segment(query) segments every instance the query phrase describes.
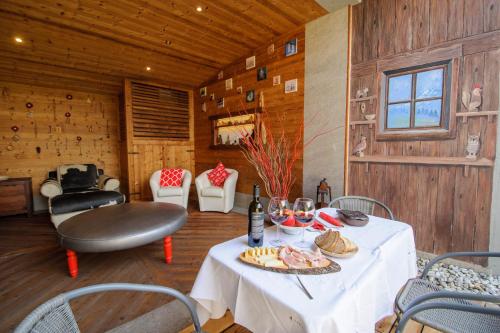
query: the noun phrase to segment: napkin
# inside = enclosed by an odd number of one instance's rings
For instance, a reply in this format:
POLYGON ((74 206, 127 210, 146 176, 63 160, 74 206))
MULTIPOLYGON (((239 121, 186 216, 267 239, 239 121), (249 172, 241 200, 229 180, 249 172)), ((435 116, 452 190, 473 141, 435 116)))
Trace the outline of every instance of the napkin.
POLYGON ((320 218, 331 224, 335 226, 342 227, 343 227, 343 224, 338 221, 338 220, 333 217, 329 215, 324 212, 320 212, 319 215, 320 218))
POLYGON ((318 220, 314 220, 312 227, 313 228, 317 230, 323 231, 326 230, 325 226, 317 221, 318 220))

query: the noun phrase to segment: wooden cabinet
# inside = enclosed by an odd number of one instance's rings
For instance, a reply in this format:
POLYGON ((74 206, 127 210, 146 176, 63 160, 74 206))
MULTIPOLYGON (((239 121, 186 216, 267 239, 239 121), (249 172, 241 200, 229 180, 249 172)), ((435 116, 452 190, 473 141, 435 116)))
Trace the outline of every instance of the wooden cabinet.
POLYGON ((4 216, 22 214, 32 215, 33 210, 32 187, 32 183, 31 178, 25 177, 27 178, 13 178, 6 180, 0 182, 0 216, 4 216))

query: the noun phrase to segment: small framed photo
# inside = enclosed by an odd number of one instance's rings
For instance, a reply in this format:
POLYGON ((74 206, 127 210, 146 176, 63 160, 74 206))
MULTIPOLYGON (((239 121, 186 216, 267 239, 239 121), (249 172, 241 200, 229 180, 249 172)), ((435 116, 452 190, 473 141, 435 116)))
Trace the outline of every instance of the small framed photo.
POLYGON ((296 79, 292 79, 294 80, 289 80, 285 81, 285 93, 288 93, 297 92, 298 88, 298 80, 296 79))
POLYGON ((280 75, 275 75, 277 76, 273 76, 273 86, 280 85, 281 81, 281 79, 280 75))
POLYGON ((214 101, 215 99, 215 93, 211 93, 210 96, 210 101, 214 101))
POLYGON ((221 97, 217 100, 217 108, 223 108, 224 106, 224 99, 225 98, 221 97))
POLYGON ((271 44, 267 47, 267 54, 270 55, 274 53, 275 49, 275 45, 274 44, 275 43, 271 44))
POLYGON ((285 56, 290 56, 298 53, 298 41, 296 37, 295 39, 289 40, 285 45, 285 56))
POLYGON ((267 79, 267 67, 259 67, 257 71, 257 81, 259 81, 267 79))
POLYGON ((222 70, 220 72, 219 70, 217 77, 219 80, 223 79, 224 74, 222 70))
POLYGON ((246 69, 248 70, 254 68, 256 64, 256 58, 255 56, 251 56, 251 57, 246 58, 246 69))
POLYGON ((233 79, 231 78, 227 79, 225 81, 225 89, 228 90, 234 89, 233 88, 233 79))
POLYGON ((204 112, 208 111, 207 110, 207 107, 206 102, 203 102, 201 106, 201 110, 204 112))
POLYGON ((255 100, 255 92, 254 90, 250 90, 246 92, 246 101, 247 103, 254 102, 255 100))
POLYGON ((206 86, 201 88, 200 89, 200 96, 202 97, 206 97, 207 95, 207 88, 206 86))
POLYGON ((242 94, 243 90, 242 91, 242 86, 238 86, 236 89, 236 90, 238 94, 242 94))

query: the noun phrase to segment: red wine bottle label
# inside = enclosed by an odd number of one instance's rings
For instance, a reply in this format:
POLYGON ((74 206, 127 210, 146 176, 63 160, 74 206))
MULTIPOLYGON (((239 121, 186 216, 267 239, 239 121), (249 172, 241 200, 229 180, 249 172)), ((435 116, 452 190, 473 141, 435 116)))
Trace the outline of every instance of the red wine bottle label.
POLYGON ((263 236, 264 226, 264 214, 263 212, 259 213, 253 212, 255 213, 251 213, 251 237, 254 239, 259 239, 263 236))

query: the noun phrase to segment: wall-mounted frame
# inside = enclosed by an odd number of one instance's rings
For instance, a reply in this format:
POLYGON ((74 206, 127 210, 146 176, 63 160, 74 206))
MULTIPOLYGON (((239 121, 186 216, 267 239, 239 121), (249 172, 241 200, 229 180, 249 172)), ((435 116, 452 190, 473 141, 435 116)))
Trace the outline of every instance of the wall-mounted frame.
POLYGON ((260 130, 262 108, 256 108, 239 112, 235 112, 232 114, 225 114, 213 115, 209 117, 211 124, 211 134, 212 138, 210 148, 213 149, 239 149, 243 130, 252 135, 256 135, 260 130))

